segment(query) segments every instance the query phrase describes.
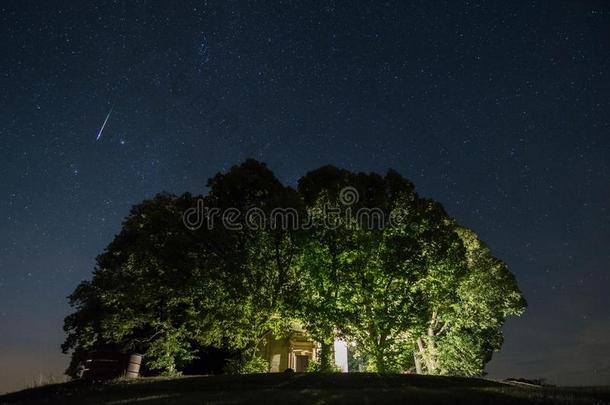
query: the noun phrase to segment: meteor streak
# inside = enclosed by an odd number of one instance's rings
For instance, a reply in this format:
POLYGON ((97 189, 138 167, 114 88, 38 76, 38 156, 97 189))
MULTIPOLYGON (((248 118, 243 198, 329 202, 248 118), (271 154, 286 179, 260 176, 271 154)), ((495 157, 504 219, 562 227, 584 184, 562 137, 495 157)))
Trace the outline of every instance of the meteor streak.
POLYGON ((96 138, 96 141, 98 141, 102 135, 102 133, 107 122, 113 110, 113 108, 112 106, 106 117, 104 121, 102 126, 99 131, 96 138))

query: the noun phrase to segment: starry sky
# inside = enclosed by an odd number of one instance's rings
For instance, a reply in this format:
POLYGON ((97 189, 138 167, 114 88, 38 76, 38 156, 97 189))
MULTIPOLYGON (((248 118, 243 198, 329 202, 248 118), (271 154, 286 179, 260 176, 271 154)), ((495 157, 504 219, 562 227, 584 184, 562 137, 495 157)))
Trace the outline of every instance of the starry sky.
POLYGON ((307 171, 329 163, 356 171, 384 171, 391 166, 413 181, 421 195, 439 200, 459 222, 474 229, 510 267, 530 305, 525 315, 506 322, 504 347, 488 365, 489 376, 543 378, 557 384, 610 384, 610 4, 604 1, 398 1, 394 2, 276 1, 102 1, 4 1, 0 6, 0 321, 0 393, 25 386, 40 375, 61 375, 69 359, 60 353, 63 317, 69 313, 66 297, 82 279, 90 278, 95 256, 114 238, 131 206, 161 191, 205 193, 207 178, 249 157, 265 161, 284 183, 292 186, 307 171), (99 141, 95 137, 112 109, 99 141))

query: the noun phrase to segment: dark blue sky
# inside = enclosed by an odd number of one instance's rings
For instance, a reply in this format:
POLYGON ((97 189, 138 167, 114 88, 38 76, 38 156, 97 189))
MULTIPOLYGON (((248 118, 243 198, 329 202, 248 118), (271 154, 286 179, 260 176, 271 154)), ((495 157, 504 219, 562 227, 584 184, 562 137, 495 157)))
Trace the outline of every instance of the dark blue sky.
POLYGON ((524 317, 507 321, 504 346, 487 367, 492 377, 541 377, 560 384, 610 384, 610 4, 604 1, 490 2, 467 1, 361 2, 152 2, 140 1, 121 2, 108 1, 60 3, 25 1, 3 2, 0 8, 0 297, 0 392, 20 387, 39 374, 61 374, 68 358, 60 354, 63 317, 69 313, 66 296, 93 271, 94 259, 117 232, 131 205, 162 191, 203 193, 208 177, 250 156, 266 162, 284 183, 292 185, 307 171, 328 163, 359 171, 383 171, 392 166, 415 183, 420 194, 439 200, 459 222, 474 229, 511 268, 530 305, 524 317), (99 141, 95 138, 110 109, 114 109, 99 141))

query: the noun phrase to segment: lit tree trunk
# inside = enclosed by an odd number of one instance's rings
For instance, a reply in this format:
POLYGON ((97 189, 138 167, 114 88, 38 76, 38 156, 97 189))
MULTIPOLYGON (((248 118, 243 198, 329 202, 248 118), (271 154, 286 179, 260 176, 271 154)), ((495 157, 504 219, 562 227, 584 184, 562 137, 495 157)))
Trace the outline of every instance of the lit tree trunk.
POLYGON ((416 368, 416 373, 418 374, 422 374, 422 369, 421 362, 418 351, 414 349, 413 353, 415 366, 416 368))
POLYGON ((385 361, 383 353, 383 350, 379 347, 377 347, 377 349, 375 353, 375 360, 374 358, 376 371, 379 373, 384 373, 386 370, 385 361))
POLYGON ((433 367, 431 363, 429 354, 426 347, 425 347, 423 339, 420 337, 417 338, 417 343, 420 356, 424 363, 426 369, 425 374, 433 374, 433 367))
POLYGON ((434 332, 431 327, 428 328, 427 339, 426 338, 427 344, 427 355, 429 364, 428 367, 428 374, 435 374, 438 372, 437 361, 437 352, 435 342, 434 340, 435 336, 434 332))
POLYGON ((320 366, 320 372, 329 372, 333 371, 334 361, 334 340, 328 340, 320 342, 320 360, 319 358, 320 366))
POLYGON ((387 371, 387 367, 384 354, 385 354, 384 350, 386 341, 386 336, 383 335, 378 338, 373 338, 374 342, 373 341, 374 349, 374 356, 375 370, 380 373, 383 373, 387 371))
MULTIPOLYGON (((437 335, 435 331, 439 324, 437 312, 434 311, 425 335, 417 338, 416 342, 417 346, 415 358, 420 357, 420 369, 421 367, 421 361, 423 361, 425 368, 425 374, 438 374, 438 364, 437 359, 438 355, 435 340, 437 335)), ((443 327, 440 332, 442 332, 443 327)))

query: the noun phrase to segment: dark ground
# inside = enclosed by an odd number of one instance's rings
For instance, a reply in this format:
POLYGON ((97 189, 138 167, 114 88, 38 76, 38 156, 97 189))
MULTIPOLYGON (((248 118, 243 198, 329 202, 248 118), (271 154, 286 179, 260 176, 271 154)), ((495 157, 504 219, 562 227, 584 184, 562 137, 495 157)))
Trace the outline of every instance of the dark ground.
POLYGON ((322 404, 385 404, 389 403, 438 404, 610 404, 610 387, 591 387, 587 388, 518 386, 481 379, 409 375, 382 375, 370 373, 335 374, 297 373, 276 373, 270 374, 199 376, 168 379, 158 378, 144 378, 136 380, 119 380, 103 383, 77 381, 29 389, 1 396, 0 404, 22 403, 27 404, 193 404, 295 403, 322 404))

